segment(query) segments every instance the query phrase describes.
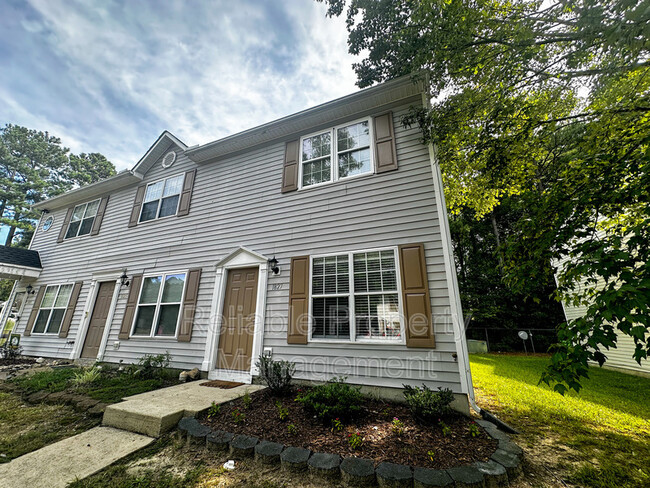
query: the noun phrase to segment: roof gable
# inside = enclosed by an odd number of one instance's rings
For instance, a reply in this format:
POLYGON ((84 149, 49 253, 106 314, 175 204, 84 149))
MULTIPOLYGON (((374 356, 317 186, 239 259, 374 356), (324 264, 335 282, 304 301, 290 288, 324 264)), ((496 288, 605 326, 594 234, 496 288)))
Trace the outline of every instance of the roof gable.
POLYGON ((183 151, 187 149, 186 145, 176 137, 168 131, 164 131, 152 145, 141 159, 136 164, 131 171, 139 175, 143 175, 169 150, 171 145, 175 145, 183 151))

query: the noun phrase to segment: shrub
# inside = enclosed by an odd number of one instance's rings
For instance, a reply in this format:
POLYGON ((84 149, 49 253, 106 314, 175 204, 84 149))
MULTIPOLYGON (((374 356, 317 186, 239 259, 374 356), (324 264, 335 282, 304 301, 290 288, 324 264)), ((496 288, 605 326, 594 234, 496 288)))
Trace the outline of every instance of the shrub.
POLYGON ((364 441, 364 440, 362 436, 359 432, 354 432, 356 433, 352 433, 348 434, 348 442, 351 448, 355 450, 361 449, 363 447, 364 441))
POLYGON ((394 434, 398 436, 402 435, 404 431, 404 423, 398 417, 394 417, 391 423, 391 429, 393 433, 394 434))
POLYGON ((450 405, 454 399, 453 392, 449 389, 441 389, 437 392, 432 391, 425 384, 421 387, 412 387, 408 385, 403 385, 405 399, 414 417, 418 420, 425 423, 433 423, 441 417, 451 414, 452 412, 450 405))
POLYGON ((292 376, 295 371, 295 364, 284 360, 275 361, 269 356, 261 355, 256 364, 259 369, 260 378, 264 381, 273 395, 280 396, 285 394, 289 391, 291 384, 292 376))
POLYGON ((282 421, 287 420, 289 416, 289 412, 288 408, 284 407, 280 402, 276 401, 275 403, 276 409, 278 413, 279 419, 282 421))
POLYGON ((207 417, 209 419, 211 419, 215 418, 220 415, 221 409, 221 405, 213 401, 210 406, 208 410, 207 417))
POLYGON ((100 378, 101 374, 101 370, 95 365, 88 368, 84 368, 80 371, 76 372, 71 380, 72 385, 76 387, 80 387, 85 386, 91 384, 95 382, 100 378))
POLYGON ((344 382, 346 378, 332 379, 325 384, 316 386, 303 395, 299 396, 296 400, 300 402, 306 410, 316 415, 325 425, 331 425, 334 419, 338 419, 342 421, 349 421, 357 417, 362 411, 362 406, 363 398, 360 392, 360 388, 355 388, 344 382))
POLYGON ((248 390, 242 398, 242 401, 244 408, 249 409, 252 405, 253 400, 248 390))
POLYGON ((0 349, 0 359, 5 359, 11 362, 18 360, 22 352, 22 346, 11 346, 10 342, 8 337, 3 345, 0 349))
POLYGON ((141 357, 136 364, 129 365, 128 371, 132 374, 144 379, 149 379, 156 378, 161 379, 165 377, 165 369, 169 367, 172 357, 168 351, 163 354, 159 354, 155 355, 147 354, 141 357))

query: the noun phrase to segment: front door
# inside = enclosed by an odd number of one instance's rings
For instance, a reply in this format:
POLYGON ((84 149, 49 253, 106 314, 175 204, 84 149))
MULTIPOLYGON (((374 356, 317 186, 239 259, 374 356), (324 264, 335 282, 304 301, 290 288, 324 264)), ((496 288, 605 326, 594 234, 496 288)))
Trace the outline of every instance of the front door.
POLYGON ((98 293, 92 313, 81 355, 82 358, 96 358, 99 350, 112 300, 115 284, 115 282, 100 282, 98 293))
POLYGON ((244 371, 249 371, 251 364, 255 320, 258 278, 258 266, 249 268, 233 269, 228 270, 227 284, 223 308, 223 317, 220 334, 217 361, 217 369, 244 371))

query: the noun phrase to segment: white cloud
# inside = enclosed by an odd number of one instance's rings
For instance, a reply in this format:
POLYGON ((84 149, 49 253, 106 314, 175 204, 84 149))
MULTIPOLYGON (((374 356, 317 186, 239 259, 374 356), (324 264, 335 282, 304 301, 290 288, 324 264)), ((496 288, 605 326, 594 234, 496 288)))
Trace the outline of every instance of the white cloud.
POLYGON ((39 80, 27 66, 22 69, 32 78, 22 91, 43 89, 49 96, 12 93, 22 85, 14 85, 8 93, 0 92, 0 98, 12 100, 7 122, 29 125, 37 124, 60 136, 76 152, 101 151, 121 169, 132 166, 162 130, 168 129, 190 145, 208 142, 355 91, 352 58, 347 52, 347 35, 343 20, 325 18, 325 5, 309 0, 220 2, 72 2, 65 0, 31 0, 32 14, 21 19, 22 31, 34 49, 52 53, 47 71, 43 66, 39 72, 51 73, 52 77, 39 80), (43 110, 43 102, 62 105, 60 110, 43 110))

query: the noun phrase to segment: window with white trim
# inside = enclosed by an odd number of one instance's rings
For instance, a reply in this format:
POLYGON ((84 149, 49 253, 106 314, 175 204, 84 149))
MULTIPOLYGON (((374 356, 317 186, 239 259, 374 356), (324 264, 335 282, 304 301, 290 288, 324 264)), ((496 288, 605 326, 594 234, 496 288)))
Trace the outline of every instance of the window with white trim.
POLYGON ((39 333, 58 334, 69 302, 73 286, 73 284, 64 284, 62 285, 48 285, 42 298, 38 315, 33 327, 32 333, 39 333))
POLYGON ((301 138, 300 162, 301 174, 300 182, 302 188, 373 172, 373 164, 371 152, 370 119, 360 121, 333 128, 323 132, 301 138))
POLYGON ((364 340, 402 340, 402 334, 396 258, 394 249, 343 253, 338 255, 317 257, 312 257, 311 298, 311 339, 336 339, 349 341, 364 340))
POLYGON ((177 213, 184 180, 184 174, 182 174, 148 184, 146 188, 139 221, 142 222, 173 215, 177 213))
POLYGON ((100 199, 78 205, 74 207, 68 227, 65 237, 66 239, 90 234, 91 232, 100 203, 100 199))
POLYGON ((170 273, 143 277, 133 329, 131 335, 138 337, 175 337, 179 320, 180 311, 183 299, 186 275, 185 273, 170 273))

